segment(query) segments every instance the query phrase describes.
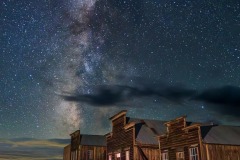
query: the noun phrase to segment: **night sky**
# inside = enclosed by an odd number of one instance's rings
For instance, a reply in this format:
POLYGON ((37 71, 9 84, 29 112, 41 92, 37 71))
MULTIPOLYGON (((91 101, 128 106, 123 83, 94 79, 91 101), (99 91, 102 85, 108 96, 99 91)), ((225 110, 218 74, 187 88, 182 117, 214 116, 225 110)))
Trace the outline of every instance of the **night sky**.
POLYGON ((91 134, 105 134, 110 131, 109 117, 121 110, 128 109, 128 116, 154 119, 169 120, 186 114, 189 121, 210 122, 231 125, 240 125, 240 7, 240 0, 234 0, 126 0, 36 0, 32 1, 20 0, 1 0, 0 5, 0 133, 0 138, 19 138, 23 137, 44 139, 55 138, 69 138, 70 133, 80 128, 82 133, 91 134))

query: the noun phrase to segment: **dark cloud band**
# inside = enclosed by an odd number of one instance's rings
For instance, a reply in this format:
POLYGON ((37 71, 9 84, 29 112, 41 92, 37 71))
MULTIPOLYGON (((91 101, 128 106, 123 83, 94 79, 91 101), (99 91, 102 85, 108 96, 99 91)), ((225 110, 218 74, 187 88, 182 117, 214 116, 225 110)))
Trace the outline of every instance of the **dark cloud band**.
POLYGON ((177 87, 170 87, 159 90, 154 88, 144 87, 121 86, 119 85, 109 85, 107 86, 101 86, 95 94, 64 94, 60 95, 64 100, 69 101, 74 101, 85 102, 94 105, 99 106, 103 105, 107 106, 108 105, 112 105, 126 101, 132 98, 145 97, 154 97, 154 96, 168 99, 172 101, 180 102, 182 99, 193 96, 196 92, 193 90, 177 87))
POLYGON ((123 103, 133 98, 150 97, 154 97, 163 98, 169 100, 169 102, 180 103, 184 101, 197 101, 207 103, 210 109, 213 109, 221 113, 236 116, 240 116, 240 88, 233 86, 226 86, 219 88, 208 89, 198 92, 196 90, 179 87, 173 87, 165 86, 161 88, 153 87, 138 87, 119 85, 105 85, 107 86, 102 86, 98 88, 96 93, 92 94, 88 94, 68 93, 59 95, 66 101, 84 102, 90 104, 94 106, 106 106, 115 105, 119 103, 123 103))

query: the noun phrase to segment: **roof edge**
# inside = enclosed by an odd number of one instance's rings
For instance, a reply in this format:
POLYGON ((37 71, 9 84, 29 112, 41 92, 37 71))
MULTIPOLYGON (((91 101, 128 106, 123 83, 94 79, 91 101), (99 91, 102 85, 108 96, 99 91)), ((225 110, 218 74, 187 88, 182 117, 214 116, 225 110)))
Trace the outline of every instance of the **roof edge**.
POLYGON ((128 110, 123 110, 119 112, 113 116, 108 119, 111 120, 112 120, 112 121, 124 115, 126 115, 127 111, 128 110))
POLYGON ((186 119, 186 117, 188 116, 184 115, 182 116, 181 116, 166 122, 167 123, 163 123, 166 125, 172 123, 181 119, 186 119))
POLYGON ((69 135, 71 136, 75 136, 73 135, 79 134, 80 136, 80 130, 78 130, 74 131, 74 132, 69 135))
POLYGON ((208 145, 222 145, 235 146, 240 146, 240 144, 234 144, 220 143, 212 143, 206 142, 203 140, 202 139, 202 143, 208 145))
POLYGON ((185 130, 193 128, 200 127, 202 125, 200 124, 194 124, 183 128, 183 130, 185 130))
POLYGON ((134 126, 135 126, 136 123, 135 122, 131 122, 127 124, 124 126, 124 128, 125 130, 134 126))

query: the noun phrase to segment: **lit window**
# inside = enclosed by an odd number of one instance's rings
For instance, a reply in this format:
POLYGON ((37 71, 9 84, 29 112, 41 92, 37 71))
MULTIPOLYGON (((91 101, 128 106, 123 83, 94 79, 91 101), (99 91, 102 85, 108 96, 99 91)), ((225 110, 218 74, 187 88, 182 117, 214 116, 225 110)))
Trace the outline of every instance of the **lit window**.
POLYGON ((189 149, 190 153, 190 160, 198 160, 198 148, 196 147, 192 148, 189 149))
POLYGON ((162 155, 162 160, 168 160, 168 152, 163 152, 162 155))
POLYGON ((126 160, 130 160, 130 156, 129 151, 130 150, 126 151, 126 160))
POLYGON ((112 155, 108 155, 108 160, 112 160, 112 155))
POLYGON ((184 160, 184 152, 177 152, 176 155, 177 160, 184 160))
POLYGON ((116 153, 115 155, 115 159, 118 160, 122 159, 121 158, 121 154, 120 153, 116 153))

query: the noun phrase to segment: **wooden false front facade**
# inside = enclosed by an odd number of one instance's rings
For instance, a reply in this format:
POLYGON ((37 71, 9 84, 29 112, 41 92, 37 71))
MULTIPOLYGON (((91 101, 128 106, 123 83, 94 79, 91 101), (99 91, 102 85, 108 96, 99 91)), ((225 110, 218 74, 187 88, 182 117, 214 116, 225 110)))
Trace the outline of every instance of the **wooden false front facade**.
POLYGON ((107 141, 107 160, 159 160, 160 155, 159 154, 159 150, 157 138, 156 139, 157 134, 154 134, 150 127, 145 124, 144 120, 136 119, 132 120, 131 121, 129 117, 126 117, 126 111, 123 111, 119 113, 110 118, 110 119, 112 123, 112 132, 106 135, 107 141), (149 141, 148 135, 150 135, 150 139, 149 141))
POLYGON ((64 154, 63 156, 64 160, 106 160, 106 143, 105 136, 93 135, 82 135, 80 134, 80 130, 78 130, 76 131, 70 135, 71 137, 71 144, 65 147, 64 150, 64 154))
POLYGON ((199 129, 199 125, 197 124, 191 126, 187 126, 186 119, 187 118, 183 116, 173 120, 166 123, 165 122, 167 129, 167 133, 161 136, 160 137, 160 143, 162 158, 163 160, 167 159, 168 160, 199 160, 200 150, 200 144, 199 129))
POLYGON ((112 122, 112 132, 106 135, 107 141, 107 156, 108 160, 118 160, 127 159, 127 157, 132 160, 134 159, 133 151, 134 139, 134 134, 135 132, 134 127, 130 126, 128 128, 124 127, 126 126, 126 111, 123 111, 118 114, 110 118, 110 119, 112 122))

